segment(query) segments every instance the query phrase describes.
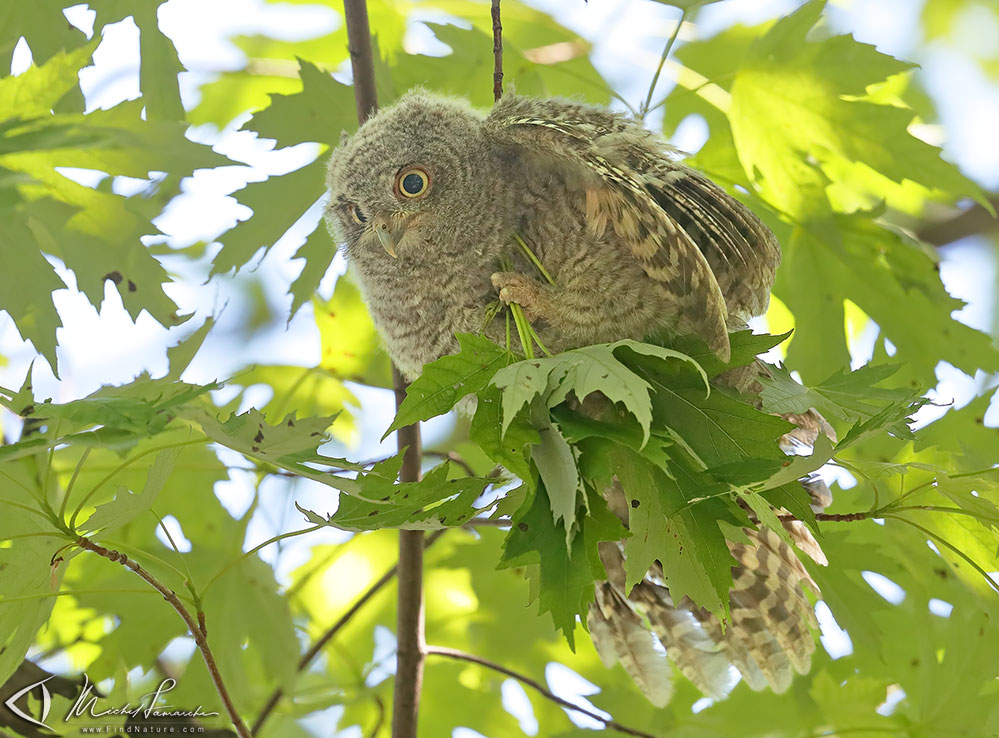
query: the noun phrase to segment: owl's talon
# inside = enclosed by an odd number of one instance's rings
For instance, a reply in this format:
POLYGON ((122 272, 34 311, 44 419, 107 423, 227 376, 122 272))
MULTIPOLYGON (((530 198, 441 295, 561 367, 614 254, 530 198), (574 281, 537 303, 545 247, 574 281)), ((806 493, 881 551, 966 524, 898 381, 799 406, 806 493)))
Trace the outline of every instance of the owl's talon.
POLYGON ((528 319, 532 321, 543 313, 544 295, 544 286, 528 276, 515 272, 496 272, 491 275, 491 282, 498 291, 499 298, 505 305, 516 304, 522 307, 528 319))

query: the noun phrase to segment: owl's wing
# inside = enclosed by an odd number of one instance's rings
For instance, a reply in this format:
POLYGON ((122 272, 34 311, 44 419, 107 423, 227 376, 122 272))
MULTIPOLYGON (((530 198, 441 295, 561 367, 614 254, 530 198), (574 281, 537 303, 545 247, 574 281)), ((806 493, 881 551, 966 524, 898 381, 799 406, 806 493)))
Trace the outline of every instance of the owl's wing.
POLYGON ((703 175, 674 161, 661 158, 648 160, 642 174, 645 184, 658 204, 688 235, 703 253, 719 284, 729 312, 744 321, 765 311, 769 302, 770 291, 781 256, 779 244, 771 230, 749 209, 703 175))
POLYGON ((649 276, 661 282, 678 304, 678 313, 688 322, 677 327, 700 335, 719 355, 728 356, 727 320, 730 312, 742 319, 765 309, 780 251, 772 234, 749 210, 701 175, 671 160, 668 146, 633 121, 608 111, 558 100, 544 100, 509 96, 497 103, 486 122, 498 143, 521 147, 548 159, 586 189, 587 226, 599 236, 611 230, 628 248, 649 276))

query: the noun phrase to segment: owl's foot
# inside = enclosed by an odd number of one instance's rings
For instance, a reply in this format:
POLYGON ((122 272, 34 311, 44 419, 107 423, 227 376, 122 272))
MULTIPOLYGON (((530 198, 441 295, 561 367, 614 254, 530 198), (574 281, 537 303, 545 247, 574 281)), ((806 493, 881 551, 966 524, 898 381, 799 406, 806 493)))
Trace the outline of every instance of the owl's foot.
POLYGON ((498 291, 500 300, 506 305, 517 304, 522 307, 529 321, 546 317, 549 300, 546 290, 546 286, 523 274, 516 272, 496 272, 491 275, 492 284, 498 291))

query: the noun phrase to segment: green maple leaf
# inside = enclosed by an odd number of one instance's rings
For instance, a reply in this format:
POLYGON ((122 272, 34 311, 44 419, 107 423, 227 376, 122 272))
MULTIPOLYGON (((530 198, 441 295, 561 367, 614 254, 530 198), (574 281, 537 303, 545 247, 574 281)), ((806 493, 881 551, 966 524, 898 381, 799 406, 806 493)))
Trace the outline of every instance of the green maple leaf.
POLYGON ((39 630, 49 618, 56 599, 50 596, 54 588, 58 589, 67 568, 66 562, 77 554, 73 550, 64 551, 60 560, 53 563, 53 553, 67 542, 66 533, 56 528, 54 518, 40 507, 42 497, 40 466, 34 458, 21 458, 14 461, 6 460, 2 466, 2 475, 7 482, 0 496, 0 568, 3 574, 0 578, 0 684, 4 683, 19 665, 34 641, 39 630))
POLYGON ((168 379, 179 380, 201 348, 206 337, 214 325, 214 318, 207 318, 203 324, 173 346, 167 349, 167 355, 169 370, 168 379))
POLYGON ((301 416, 320 416, 332 419, 332 424, 327 430, 340 440, 351 443, 356 439, 357 431, 355 421, 347 408, 359 406, 359 401, 339 377, 320 367, 306 367, 282 365, 260 365, 251 367, 239 373, 235 380, 244 387, 262 384, 271 387, 274 392, 273 398, 259 408, 270 424, 279 424, 291 411, 301 416))
POLYGON ((795 228, 790 239, 783 241, 782 265, 777 274, 774 291, 793 313, 797 328, 787 350, 787 363, 802 375, 806 382, 818 381, 826 376, 832 368, 850 365, 850 352, 847 344, 845 330, 844 294, 841 285, 829 279, 830 257, 819 249, 797 247, 805 239, 799 228, 795 228))
POLYGON ((308 141, 320 142, 333 146, 338 145, 342 131, 350 132, 356 129, 357 125, 353 88, 339 83, 330 75, 304 59, 298 59, 302 90, 289 95, 272 93, 270 106, 256 113, 242 128, 258 132, 264 138, 274 139, 279 147, 289 146, 308 141))
POLYGON ((913 400, 908 399, 895 401, 887 405, 875 415, 856 423, 836 445, 836 452, 840 451, 886 431, 893 436, 905 440, 914 440, 915 436, 909 426, 912 421, 911 415, 929 401, 922 398, 913 400))
POLYGON ((150 509, 157 496, 164 486, 180 454, 180 450, 175 448, 159 452, 155 460, 148 470, 146 482, 140 495, 132 494, 124 485, 120 486, 113 501, 98 506, 92 515, 78 527, 89 535, 97 532, 106 533, 125 525, 142 513, 150 509))
POLYGON ((941 285, 935 261, 915 245, 870 221, 871 213, 834 216, 807 228, 795 228, 785 247, 786 262, 778 274, 776 291, 794 312, 799 326, 788 352, 788 364, 800 372, 806 383, 815 383, 827 377, 832 369, 850 363, 844 335, 843 301, 846 297, 858 305, 881 329, 898 350, 892 361, 904 365, 916 383, 925 385, 934 380, 933 369, 943 358, 968 373, 999 366, 999 353, 989 336, 954 319, 951 314, 964 304, 948 295, 941 285))
POLYGON ((11 273, 45 273, 45 290, 34 287, 35 295, 27 294, 24 286, 9 284, 3 292, 12 295, 7 308, 24 333, 54 366, 54 331, 58 325, 48 295, 59 286, 36 251, 61 259, 75 273, 77 285, 97 308, 103 301, 105 284, 109 279, 117 288, 127 310, 134 320, 144 309, 164 325, 182 322, 176 315, 176 305, 161 288, 169 276, 139 238, 157 231, 150 221, 176 190, 181 175, 194 170, 230 163, 227 158, 185 138, 186 124, 177 121, 153 119, 145 100, 128 101, 108 110, 98 110, 88 114, 50 112, 77 83, 76 72, 91 57, 92 43, 69 54, 58 54, 42 67, 30 69, 22 76, 0 80, 0 97, 3 101, 0 126, 0 163, 6 169, 26 175, 17 192, 24 202, 14 206, 14 218, 6 218, 4 241, 19 244, 11 273), (78 167, 146 179, 151 171, 166 171, 173 175, 151 186, 145 197, 125 198, 109 193, 110 180, 97 189, 79 185, 56 171, 60 167, 78 167))
POLYGON ((851 422, 877 414, 888 403, 908 399, 914 399, 919 393, 908 388, 896 389, 883 388, 876 386, 897 372, 898 365, 872 365, 868 364, 852 372, 844 368, 838 370, 821 383, 807 387, 794 381, 783 366, 772 367, 768 376, 761 376, 760 381, 764 387, 760 395, 767 410, 777 413, 805 413, 810 408, 815 408, 828 417, 834 416, 851 422))
POLYGON ((922 452, 933 446, 960 454, 958 468, 982 468, 991 464, 999 457, 999 433, 996 428, 985 425, 985 416, 997 396, 993 391, 976 398, 962 408, 949 410, 944 416, 920 431, 914 446, 916 452, 922 452))
POLYGON ((513 360, 513 355, 484 337, 471 334, 458 334, 460 350, 457 354, 445 356, 424 366, 421 375, 409 385, 406 396, 386 434, 412 423, 440 415, 450 410, 466 395, 478 392, 487 386, 494 375, 513 360))
POLYGON ((223 421, 213 409, 199 405, 191 405, 180 410, 182 416, 199 424, 206 435, 215 442, 251 457, 270 463, 350 494, 356 494, 360 487, 355 480, 338 477, 334 473, 318 471, 307 464, 327 465, 339 470, 362 472, 364 467, 341 458, 328 457, 319 453, 318 447, 329 440, 326 432, 332 421, 333 417, 310 417, 298 419, 293 412, 277 424, 270 424, 259 410, 252 409, 242 414, 233 414, 223 421))
MULTIPOLYGON (((0 405, 23 417, 57 421, 60 435, 66 436, 97 427, 93 440, 117 447, 134 445, 140 439, 162 432, 178 414, 201 396, 219 387, 216 383, 196 385, 173 381, 167 378, 152 380, 145 373, 129 384, 118 386, 106 385, 83 398, 65 403, 53 403, 49 400, 35 401, 30 373, 20 390, 12 395, 0 394, 0 405)), ((77 436, 76 440, 83 441, 84 436, 77 436)))
POLYGON ((244 69, 220 73, 218 79, 200 86, 201 99, 197 106, 188 112, 188 119, 193 125, 214 124, 218 129, 223 129, 244 113, 265 109, 269 103, 271 95, 279 93, 289 95, 301 89, 301 80, 278 73, 259 73, 255 70, 244 69))
POLYGON ((159 29, 158 14, 159 3, 146 3, 139 5, 127 1, 124 5, 124 15, 131 15, 140 30, 140 51, 141 59, 139 84, 149 119, 184 120, 185 112, 181 99, 178 75, 185 71, 172 40, 159 29))
MULTIPOLYGON (((592 102, 605 103, 609 100, 608 87, 588 59, 586 42, 553 21, 547 14, 525 6, 511 6, 504 15, 504 79, 521 94, 537 96, 579 95, 582 91, 592 102), (537 48, 573 44, 579 50, 560 61, 534 61, 537 48), (534 49, 534 54, 521 50, 534 49)), ((471 29, 435 23, 426 23, 437 39, 451 48, 452 54, 445 56, 400 54, 381 69, 391 77, 393 90, 403 91, 419 85, 431 85, 433 89, 467 98, 474 105, 488 107, 493 101, 490 87, 475 82, 491 75, 493 68, 491 33, 492 25, 487 8, 466 3, 447 2, 444 7, 448 13, 467 19, 474 25, 471 29)), ((386 42, 379 33, 380 44, 386 42)), ((379 99, 384 99, 380 88, 379 99)))
POLYGON ((770 459, 783 459, 776 441, 795 426, 786 421, 759 411, 746 403, 716 391, 707 397, 698 389, 668 384, 660 377, 649 376, 653 389, 653 410, 657 426, 666 429, 708 468, 747 458, 770 459))
MULTIPOLYGON (((127 0, 100 0, 91 6, 95 12, 93 36, 100 39, 103 27, 131 16, 139 30, 139 50, 142 60, 139 72, 139 81, 144 105, 150 118, 181 120, 185 117, 180 98, 178 74, 184 71, 172 42, 158 27, 158 9, 163 0, 138 4, 127 0)), ((71 0, 47 0, 40 3, 29 3, 22 7, 11 6, 0 12, 0 24, 6 33, 12 33, 14 41, 23 34, 31 49, 34 62, 39 63, 46 60, 59 49, 74 49, 87 41, 82 32, 68 23, 62 11, 72 6, 71 0)), ((0 49, 3 45, 4 33, 0 33, 0 49)), ((6 64, 9 69, 9 53, 6 64)))
POLYGON ((355 496, 341 496, 337 511, 326 518, 295 504, 310 522, 352 531, 375 530, 384 528, 435 529, 446 526, 459 526, 492 507, 476 508, 473 504, 487 486, 496 482, 494 478, 474 477, 449 478, 450 464, 446 462, 432 469, 418 482, 395 482, 403 459, 401 454, 376 465, 370 472, 358 476, 355 496))
POLYGON ((617 351, 646 357, 657 365, 680 362, 692 365, 707 389, 708 380, 704 371, 691 357, 671 349, 630 340, 625 340, 610 344, 600 344, 567 351, 546 359, 533 359, 516 363, 497 372, 491 382, 503 391, 504 429, 522 407, 536 398, 542 399, 548 407, 552 407, 562 402, 572 393, 581 401, 592 393, 599 392, 613 402, 620 402, 635 418, 643 430, 643 443, 648 441, 652 419, 651 385, 618 358, 617 351))
MULTIPOLYGON (((164 171, 181 175, 197 169, 234 164, 227 157, 216 153, 208 146, 192 142, 184 136, 186 125, 178 121, 162 120, 147 120, 142 117, 143 103, 141 99, 121 103, 113 108, 82 114, 66 113, 33 117, 21 126, 7 132, 6 138, 14 140, 24 139, 24 144, 18 144, 18 153, 6 153, 3 158, 5 162, 17 162, 26 171, 52 166, 68 166, 96 169, 110 174, 146 178, 150 171, 164 171), (48 129, 54 129, 57 135, 47 135, 48 129), (66 137, 65 142, 60 142, 59 136, 66 137)), ((65 62, 58 57, 50 62, 65 74, 65 62)), ((28 103, 28 110, 36 110, 36 104, 28 103)), ((54 90, 57 95, 62 87, 57 83, 54 90)))
POLYGON ((666 469, 659 468, 633 451, 619 447, 611 452, 623 492, 630 503, 629 524, 631 535, 625 543, 627 581, 629 586, 642 580, 655 560, 661 561, 672 598, 678 600, 686 594, 698 605, 722 617, 728 613, 728 592, 732 583, 731 568, 734 562, 719 524, 744 525, 749 521, 721 497, 694 498, 690 491, 705 488, 707 483, 681 461, 678 449, 666 469))
POLYGON ((478 393, 476 409, 469 428, 469 436, 492 461, 502 465, 524 482, 531 482, 530 448, 540 442, 538 431, 532 426, 524 413, 519 414, 504 431, 502 427, 502 401, 500 389, 490 384, 478 393))
POLYGON ((996 672, 994 659, 990 658, 999 646, 999 628, 987 613, 966 608, 955 608, 948 619, 941 658, 925 642, 911 679, 901 680, 911 711, 918 724, 926 727, 927 734, 954 737, 973 734, 981 729, 990 718, 994 721, 997 702, 994 687, 996 672))
POLYGON ((13 51, 18 40, 23 35, 29 43, 34 63, 40 65, 59 53, 68 49, 74 49, 85 43, 87 39, 83 32, 69 24, 63 14, 63 8, 73 4, 68 2, 23 3, 6 3, 0 6, 0 64, 5 71, 9 70, 13 51))
POLYGON ((63 325, 55 309, 51 293, 65 286, 35 245, 35 235, 26 224, 6 217, 0 223, 0 242, 9 246, 4 249, 4 268, 0 270, 0 291, 3 295, 2 309, 12 318, 23 339, 31 341, 37 351, 43 355, 56 372, 56 330, 63 325), (23 279, 24 274, 34 275, 32 280, 23 279))
POLYGON ((239 192, 240 203, 252 209, 254 214, 247 220, 242 221, 220 238, 224 246, 214 260, 212 275, 240 268, 249 262, 261 248, 266 253, 298 220, 312 204, 322 196, 326 162, 320 158, 307 165, 287 174, 269 177, 266 181, 250 183, 239 192))
POLYGON ((539 442, 533 447, 531 457, 547 492, 553 517, 556 523, 561 520, 565 530, 567 545, 571 540, 577 519, 577 501, 583 493, 582 481, 577 467, 575 451, 566 440, 557 425, 549 421, 538 429, 539 442))
POLYGON ((336 246, 327 230, 320 221, 292 257, 304 260, 303 269, 288 288, 293 300, 289 314, 289 319, 294 316, 300 307, 313 298, 336 255, 336 246))
MULTIPOLYGON (((20 176, 4 167, 10 182, 4 216, 0 221, 0 240, 4 245, 5 268, 0 271, 0 294, 4 295, 2 308, 11 316, 23 338, 30 340, 55 370, 56 365, 55 334, 61 323, 51 298, 52 292, 65 286, 39 251, 38 234, 34 228, 27 202, 22 200, 21 187, 35 179, 29 171, 20 176), (33 281, 22 279, 25 274, 35 275, 33 281)), ((25 120, 49 115, 52 107, 78 84, 77 71, 90 60, 94 43, 71 52, 59 52, 43 65, 30 68, 20 75, 0 78, 0 154, 19 151, 23 144, 25 120)), ((74 214, 71 209, 65 208, 57 212, 51 208, 47 214, 51 227, 58 228, 74 214)), ((15 27, 25 19, 13 8, 6 11, 15 17, 6 19, 15 27)), ((49 56, 40 44, 36 61, 49 56)), ((21 170, 8 164, 9 169, 21 170)), ((13 26, 4 24, 8 30, 13 26)))
POLYGON ((669 347, 686 355, 702 368, 708 377, 714 377, 732 368, 743 366, 752 362, 757 356, 766 352, 785 341, 791 336, 791 332, 777 335, 759 334, 747 330, 729 333, 731 353, 729 361, 724 362, 697 337, 690 335, 679 337, 669 347))
MULTIPOLYGON (((51 109, 69 92, 78 85, 77 72, 88 63, 96 46, 96 41, 71 51, 61 50, 43 65, 31 67, 19 75, 0 78, 0 120, 17 119, 26 119, 50 115, 51 109)), ((42 60, 35 54, 36 64, 42 60)))
POLYGON ((557 628, 562 631, 573 650, 576 618, 580 616, 585 620, 587 608, 594 596, 593 582, 605 576, 597 549, 600 541, 620 540, 628 533, 610 512, 599 493, 588 493, 589 515, 581 521, 579 533, 570 542, 553 519, 544 486, 540 485, 532 497, 513 517, 513 527, 505 542, 501 566, 539 565, 540 574, 538 596, 541 613, 550 612, 557 628))
POLYGON ((913 67, 844 35, 817 41, 805 38, 820 17, 825 0, 814 0, 780 21, 752 45, 732 84, 729 117, 740 159, 747 173, 760 173, 762 187, 768 198, 786 212, 798 215, 817 214, 826 209, 824 191, 830 173, 820 169, 824 161, 859 161, 897 183, 908 179, 932 189, 943 189, 956 196, 971 195, 984 201, 981 190, 940 157, 940 150, 913 137, 906 131, 914 113, 904 108, 861 100, 869 86, 913 67))

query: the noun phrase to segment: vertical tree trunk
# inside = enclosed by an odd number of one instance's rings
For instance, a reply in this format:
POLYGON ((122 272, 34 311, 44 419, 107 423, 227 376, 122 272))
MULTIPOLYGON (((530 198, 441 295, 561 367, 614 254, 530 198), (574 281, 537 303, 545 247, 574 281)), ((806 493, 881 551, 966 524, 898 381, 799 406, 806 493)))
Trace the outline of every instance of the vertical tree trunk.
MULTIPOLYGON (((393 738, 416 738, 425 649, 422 584, 424 537, 421 531, 399 531, 397 646, 397 662, 394 686, 392 732, 393 738)), ((344 5, 358 119, 361 124, 378 109, 370 31, 365 0, 345 0, 344 5)), ((401 428, 397 434, 398 449, 406 449, 400 475, 400 482, 419 481, 421 471, 421 446, 419 424, 401 428)), ((406 383, 397 368, 393 367, 393 379, 397 408, 405 397, 406 383)))

